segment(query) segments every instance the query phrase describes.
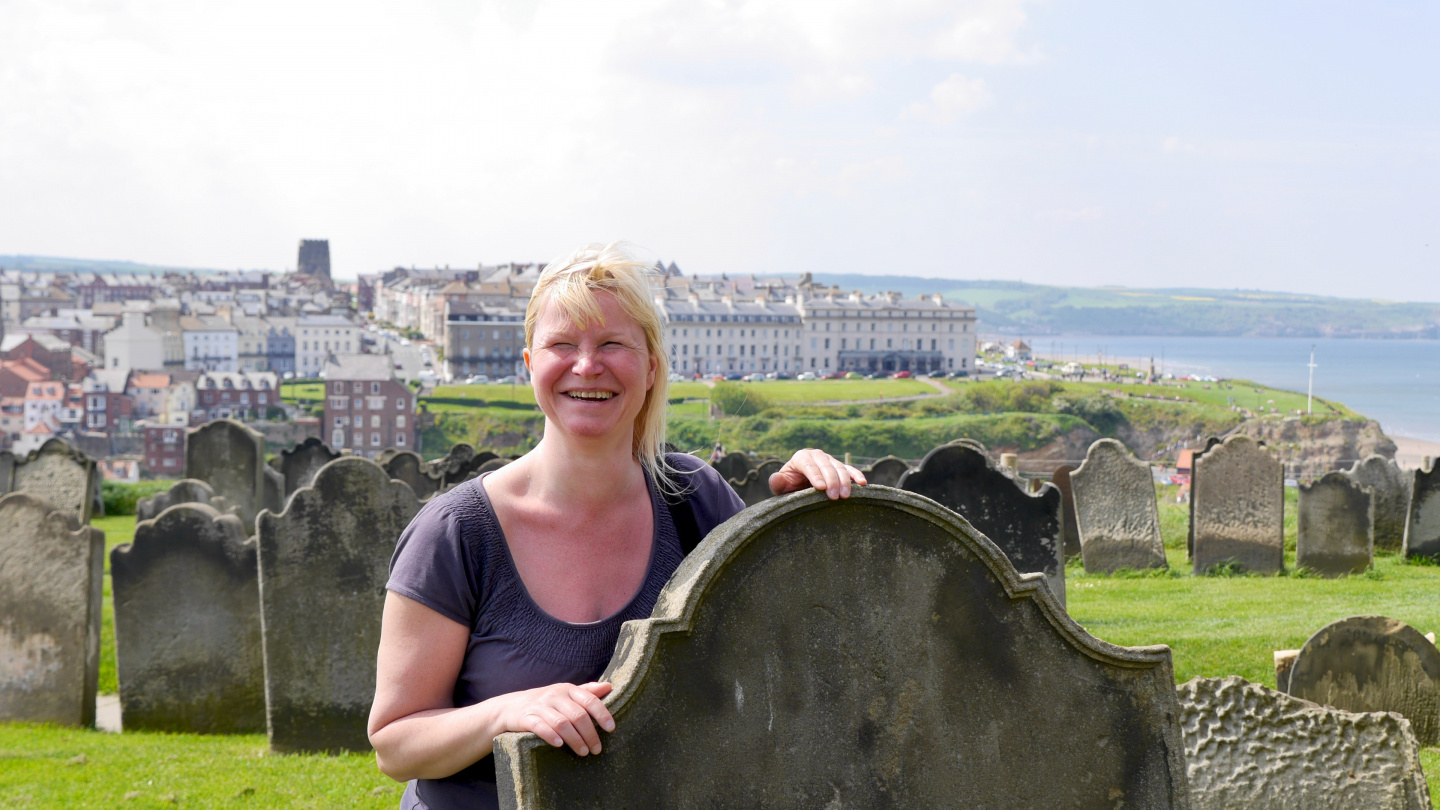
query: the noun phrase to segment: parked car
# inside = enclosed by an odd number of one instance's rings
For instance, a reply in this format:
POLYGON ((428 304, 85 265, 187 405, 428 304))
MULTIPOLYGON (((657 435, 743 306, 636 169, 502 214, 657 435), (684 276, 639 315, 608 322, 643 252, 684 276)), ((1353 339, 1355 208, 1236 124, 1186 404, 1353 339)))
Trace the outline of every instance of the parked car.
POLYGON ((812 381, 816 379, 816 375, 811 372, 802 372, 797 376, 796 380, 807 381, 812 381))
POLYGON ((685 377, 677 373, 672 372, 668 377, 669 382, 681 382, 686 380, 685 377))
POLYGON ((475 375, 471 375, 464 380, 464 384, 469 385, 488 383, 488 375, 480 374, 475 375))
POLYGON ((844 377, 846 379, 863 379, 864 375, 856 371, 852 371, 845 374, 844 377))
POLYGON ((725 380, 725 376, 722 374, 717 373, 717 374, 712 375, 710 379, 717 382, 725 380))
POLYGON ((779 380, 790 380, 794 379, 791 375, 781 372, 777 372, 779 373, 775 373, 772 379, 779 380))
POLYGON ((493 381, 496 384, 517 384, 522 382, 518 376, 512 375, 499 378, 493 381))
POLYGON ((753 373, 744 377, 744 381, 755 382, 762 382, 766 380, 766 375, 759 373, 753 373))
POLYGON ((894 374, 893 377, 895 379, 908 379, 913 376, 911 372, 907 370, 903 370, 894 374))
POLYGON ((745 379, 744 375, 737 373, 731 373, 725 376, 726 381, 741 381, 745 379))

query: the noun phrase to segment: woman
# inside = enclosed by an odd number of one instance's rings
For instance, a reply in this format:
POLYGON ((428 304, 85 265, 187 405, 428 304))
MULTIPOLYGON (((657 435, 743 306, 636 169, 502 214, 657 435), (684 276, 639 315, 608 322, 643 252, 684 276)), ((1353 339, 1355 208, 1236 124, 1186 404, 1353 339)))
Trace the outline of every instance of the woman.
MULTIPOLYGON (((677 528, 662 495, 684 494, 700 537, 744 506, 716 472, 691 456, 662 453, 668 370, 661 315, 653 301, 645 266, 613 244, 589 246, 544 269, 527 307, 525 361, 545 423, 544 437, 534 450, 509 465, 430 500, 403 534, 393 557, 378 657, 377 688, 368 728, 381 771, 408 784, 401 808, 497 807, 491 743, 503 731, 533 732, 554 746, 567 745, 582 756, 603 751, 598 729, 614 730, 614 721, 602 701, 612 687, 595 681, 607 666, 623 621, 648 617, 661 588, 683 558, 677 528)), ((769 482, 776 495, 813 486, 833 499, 849 496, 851 483, 866 483, 860 472, 817 450, 801 450, 769 482)))

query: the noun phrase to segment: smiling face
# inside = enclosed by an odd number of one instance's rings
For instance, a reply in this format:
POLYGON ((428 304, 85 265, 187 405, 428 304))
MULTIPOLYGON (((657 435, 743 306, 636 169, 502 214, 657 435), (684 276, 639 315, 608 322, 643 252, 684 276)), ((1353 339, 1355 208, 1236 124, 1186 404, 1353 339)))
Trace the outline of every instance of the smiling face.
POLYGON ((547 417, 547 436, 553 429, 572 438, 613 440, 631 450, 636 418, 644 405, 646 394, 655 383, 657 361, 647 349, 644 330, 626 313, 612 294, 602 291, 594 294, 602 319, 593 319, 581 330, 559 306, 547 302, 536 323, 531 346, 525 350, 525 361, 530 371, 537 402, 547 417))

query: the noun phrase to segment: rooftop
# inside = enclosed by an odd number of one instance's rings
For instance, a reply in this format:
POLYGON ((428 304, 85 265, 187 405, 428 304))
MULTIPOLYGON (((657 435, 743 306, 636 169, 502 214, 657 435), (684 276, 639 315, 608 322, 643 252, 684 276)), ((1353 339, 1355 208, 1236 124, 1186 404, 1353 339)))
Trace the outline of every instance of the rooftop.
POLYGON ((322 375, 326 380, 359 381, 386 381, 394 378, 394 365, 392 355, 360 354, 341 354, 328 357, 322 375))

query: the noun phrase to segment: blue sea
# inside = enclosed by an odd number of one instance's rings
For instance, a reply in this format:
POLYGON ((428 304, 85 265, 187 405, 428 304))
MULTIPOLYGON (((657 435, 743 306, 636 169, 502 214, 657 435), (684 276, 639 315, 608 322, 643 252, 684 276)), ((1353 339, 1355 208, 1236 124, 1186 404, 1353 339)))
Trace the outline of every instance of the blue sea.
POLYGON ((1180 375, 1188 374, 1247 379, 1273 387, 1305 393, 1309 372, 1310 350, 1314 346, 1314 395, 1340 402, 1380 423, 1386 434, 1440 442, 1440 341, 1330 339, 1166 337, 1045 336, 1025 339, 1038 355, 1094 363, 1102 350, 1107 361, 1130 362, 1133 367, 1145 368, 1153 355, 1157 369, 1180 375))

